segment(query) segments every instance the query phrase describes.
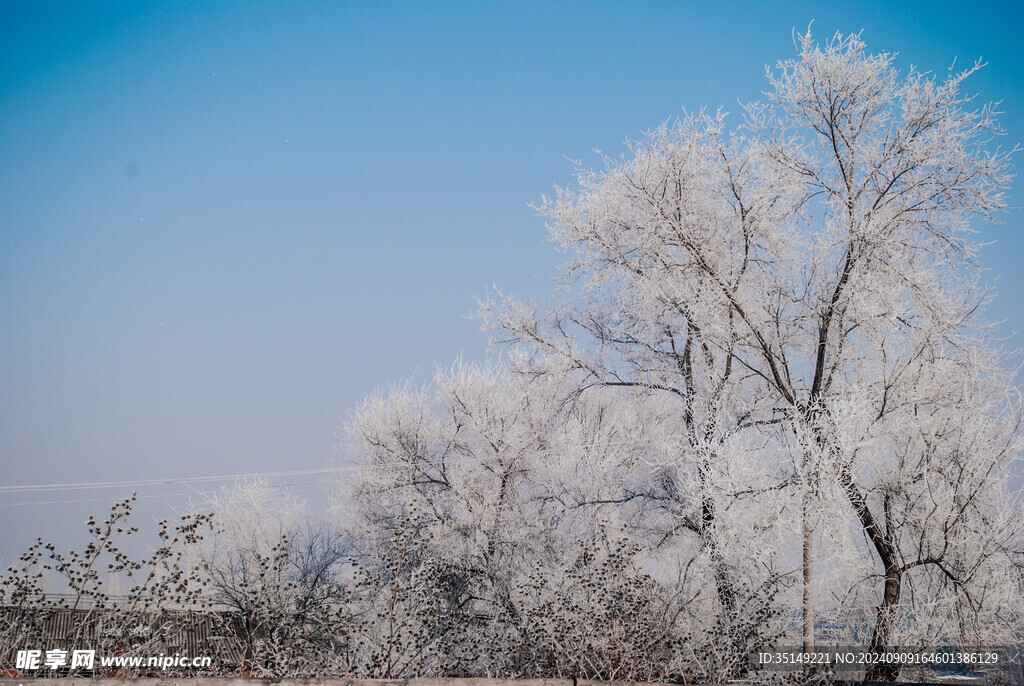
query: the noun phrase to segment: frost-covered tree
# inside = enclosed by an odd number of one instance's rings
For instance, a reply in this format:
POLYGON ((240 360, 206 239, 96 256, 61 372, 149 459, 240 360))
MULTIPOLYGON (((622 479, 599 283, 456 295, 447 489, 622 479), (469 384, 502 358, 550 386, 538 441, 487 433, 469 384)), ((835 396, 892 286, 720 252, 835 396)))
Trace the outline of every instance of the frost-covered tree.
POLYGON ((780 488, 798 499, 801 525, 805 647, 814 646, 814 528, 840 516, 856 523, 873 554, 879 608, 875 647, 886 644, 896 570, 943 574, 958 593, 965 587, 959 573, 933 560, 933 537, 947 525, 963 534, 946 536, 943 558, 948 561, 971 550, 968 519, 1020 515, 993 484, 972 471, 981 463, 998 472, 1016 455, 1014 403, 989 401, 990 394, 946 389, 920 406, 909 400, 895 408, 889 392, 904 383, 903 398, 929 393, 929 375, 945 371, 922 360, 951 358, 962 379, 995 384, 994 397, 1007 400, 1006 382, 976 325, 986 294, 977 285, 978 244, 970 222, 1003 209, 1012 151, 993 144, 999 132, 993 107, 976 107, 960 88, 980 64, 940 79, 913 69, 901 75, 891 54, 869 54, 858 36, 839 36, 819 46, 808 34, 798 38, 798 56, 768 71, 768 101, 745 106, 739 123, 729 129, 726 115, 696 115, 654 131, 598 171, 578 169, 578 189, 561 189, 537 208, 550 219, 551 240, 569 253, 563 283, 567 296, 545 312, 509 299, 484 303, 484 315, 500 342, 524 344, 569 366, 581 394, 594 387, 640 390, 667 398, 675 407, 678 469, 697 474, 700 497, 679 503, 679 521, 692 523, 713 561, 722 628, 736 617, 736 575, 719 528, 722 497, 730 492, 758 500, 780 488), (922 482, 975 493, 978 510, 910 517, 905 531, 916 530, 920 550, 895 553, 885 519, 898 497, 885 497, 884 463, 898 445, 922 482), (731 443, 759 447, 768 480, 726 488, 722 477, 743 452, 723 449, 731 443), (858 402, 877 412, 862 447, 839 450, 851 422, 864 421, 836 410, 858 402), (968 419, 993 430, 974 439, 986 447, 983 455, 965 449, 968 419), (920 437, 932 432, 943 439, 927 448, 920 437), (945 455, 945 466, 923 457, 936 450, 945 455), (925 404, 933 414, 934 425, 921 426, 925 404), (959 469, 948 463, 969 456, 959 469))
POLYGON ((349 625, 347 602, 350 596, 344 567, 350 550, 334 526, 314 519, 306 502, 289 491, 258 479, 234 484, 205 495, 199 509, 213 512, 214 532, 192 549, 191 564, 205 576, 208 599, 226 620, 221 632, 235 643, 241 672, 277 677, 329 673, 339 669, 337 656, 345 651, 344 631, 349 625))
MULTIPOLYGON (((847 502, 857 525, 852 537, 842 535, 844 521, 834 516, 822 520, 835 547, 829 554, 844 579, 827 585, 847 609, 874 602, 877 606, 870 628, 870 648, 879 651, 890 645, 937 645, 948 643, 1003 645, 1014 643, 1014 630, 1020 630, 1016 609, 1024 603, 1021 586, 1022 523, 1020 493, 1013 493, 1012 480, 1019 471, 1020 439, 1020 401, 1000 363, 1005 359, 976 338, 924 350, 886 374, 882 389, 849 387, 843 398, 831 400, 823 416, 829 424, 819 472, 822 504, 847 502)), ((897 666, 879 663, 868 669, 869 680, 893 680, 900 674, 897 666)))
POLYGON ((595 393, 586 398, 573 397, 565 375, 554 372, 529 376, 491 365, 481 367, 460 364, 436 374, 431 385, 421 390, 402 385, 364 402, 349 425, 350 454, 362 468, 350 483, 346 509, 357 521, 353 539, 361 543, 360 562, 382 590, 372 605, 380 623, 376 644, 391 647, 376 662, 375 674, 390 677, 427 673, 648 678, 670 674, 674 641, 685 632, 680 598, 654 579, 643 558, 652 549, 642 532, 651 519, 638 494, 649 487, 647 472, 659 469, 659 422, 646 423, 660 409, 595 393))

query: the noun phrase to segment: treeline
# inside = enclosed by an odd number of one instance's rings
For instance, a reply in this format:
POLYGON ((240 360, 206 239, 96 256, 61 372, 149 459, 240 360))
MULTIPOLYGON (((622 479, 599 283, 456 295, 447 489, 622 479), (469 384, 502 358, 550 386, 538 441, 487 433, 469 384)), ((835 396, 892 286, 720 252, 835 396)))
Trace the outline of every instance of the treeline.
MULTIPOLYGON (((70 592, 124 618, 104 640, 105 650, 145 650, 132 614, 191 607, 224 609, 235 617, 243 669, 266 675, 574 677, 635 680, 689 678, 716 682, 746 674, 746 653, 781 638, 780 607, 799 607, 803 628, 787 639, 814 648, 816 616, 847 624, 868 617, 867 648, 877 655, 895 646, 1020 644, 1024 601, 1024 522, 1020 484, 1022 402, 1014 377, 1020 357, 1004 348, 982 316, 992 294, 982 281, 976 223, 1004 210, 1014 150, 1000 147, 997 109, 977 106, 961 89, 981 63, 944 77, 895 69, 895 54, 869 54, 859 36, 835 36, 822 45, 798 35, 796 56, 769 70, 766 101, 742 105, 737 118, 702 112, 660 126, 596 171, 579 166, 576 184, 536 206, 566 257, 556 295, 544 308, 497 294, 479 305, 501 363, 443 368, 421 389, 404 383, 364 401, 348 424, 340 455, 352 471, 332 488, 332 515, 316 520, 293 497, 256 483, 210 495, 209 507, 160 532, 160 545, 150 559, 135 562, 114 546, 128 503, 119 505, 84 552, 63 556, 40 542, 4 578, 2 605, 29 608, 52 572, 70 592), (109 604, 104 578, 130 578, 127 603, 109 604)), ((900 667, 878 661, 864 674, 868 680, 894 680, 900 667)), ((9 643, 25 639, 8 626, 9 643)))

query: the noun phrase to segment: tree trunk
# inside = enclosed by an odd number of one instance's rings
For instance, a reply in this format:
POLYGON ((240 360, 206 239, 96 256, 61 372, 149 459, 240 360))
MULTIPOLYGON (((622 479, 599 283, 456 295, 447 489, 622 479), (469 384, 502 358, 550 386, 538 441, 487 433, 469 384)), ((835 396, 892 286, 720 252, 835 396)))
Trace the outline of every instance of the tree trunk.
MULTIPOLYGON (((736 626, 738 617, 737 594, 719 545, 715 535, 714 526, 716 514, 713 498, 707 490, 707 475, 703 467, 699 471, 703 491, 701 511, 701 529, 700 533, 702 545, 707 549, 710 555, 717 595, 720 605, 720 612, 717 629, 720 635, 719 639, 735 653, 745 651, 746 636, 738 635, 736 626)), ((732 669, 735 676, 745 676, 748 666, 745 659, 738 659, 732 669)))
MULTIPOLYGON (((888 649, 892 626, 901 595, 902 572, 893 564, 887 566, 885 573, 885 581, 882 601, 877 612, 875 626, 869 648, 869 652, 873 655, 878 655, 888 649)), ((868 669, 865 676, 865 681, 894 681, 899 677, 900 669, 899 664, 884 664, 876 661, 868 669)))
POLYGON ((717 589, 717 593, 727 625, 731 627, 735 622, 737 614, 737 602, 736 593, 730 578, 718 544, 714 537, 713 526, 715 514, 714 506, 709 497, 705 497, 705 501, 702 507, 702 544, 708 548, 712 561, 713 571, 717 589))
POLYGON ((807 511, 806 501, 803 510, 803 630, 803 652, 813 652, 815 643, 814 630, 815 625, 814 606, 813 531, 807 511))
MULTIPOLYGON (((814 461, 814 454, 809 447, 805 449, 803 458, 804 490, 801 512, 802 524, 802 557, 803 587, 802 604, 803 626, 803 652, 813 652, 815 645, 814 569, 814 527, 811 519, 812 491, 815 482, 810 478, 810 471, 814 461)), ((819 431, 813 431, 814 440, 820 450, 823 441, 819 431)), ((809 413, 806 417, 808 425, 813 426, 813 418, 809 413)))
POLYGON ((710 494, 705 493, 702 499, 701 524, 701 533, 702 545, 708 549, 712 562, 718 597, 728 625, 733 626, 737 613, 736 600, 736 593, 730 578, 714 533, 715 509, 714 503, 710 494))
MULTIPOLYGON (((884 531, 871 511, 864 497, 854 483, 851 472, 847 469, 841 473, 841 482, 847 494, 848 500, 859 519, 868 538, 872 543, 884 569, 885 578, 882 601, 877 611, 876 622, 869 648, 870 654, 877 655, 888 648, 892 626, 898 607, 901 594, 902 570, 898 563, 899 557, 893 537, 894 524, 889 520, 884 531)), ((894 681, 899 675, 900 669, 899 665, 880 664, 876 662, 867 669, 864 681, 894 681)), ((886 506, 887 521, 890 510, 886 506)))

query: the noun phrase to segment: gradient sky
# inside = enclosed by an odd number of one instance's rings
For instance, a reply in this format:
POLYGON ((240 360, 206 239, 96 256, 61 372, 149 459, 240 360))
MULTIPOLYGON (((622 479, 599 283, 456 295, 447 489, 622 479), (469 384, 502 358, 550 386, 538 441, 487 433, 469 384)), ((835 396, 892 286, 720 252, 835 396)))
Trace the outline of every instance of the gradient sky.
MULTIPOLYGON (((982 56, 990 65, 967 83, 981 101, 1002 100, 1007 146, 1024 139, 1024 14, 1020 2, 840 2, 507 2, 1 2, 0 7, 0 486, 168 478, 319 468, 334 459, 339 425, 363 396, 401 378, 428 379, 435 365, 484 358, 487 338, 469 316, 492 283, 524 298, 544 296, 558 258, 529 202, 572 179, 571 157, 598 164, 594 149, 618 155, 623 141, 691 109, 726 107, 762 96, 765 65, 794 55, 792 32, 812 25, 819 37, 862 30, 870 51, 900 51, 899 64, 943 73, 955 57, 962 66, 982 56)), ((122 490, 0 494, 0 560, 9 560, 37 535, 69 541, 122 490)), ((1024 328, 1021 215, 1019 210, 979 229, 993 244, 983 256, 1001 293, 989 316, 1004 321, 1007 335, 1024 328)), ((184 501, 181 486, 140 488, 146 518, 184 501)), ((1024 183, 1008 195, 1012 206, 1024 206, 1024 183)), ((315 479, 291 479, 302 492, 316 490, 315 479)))

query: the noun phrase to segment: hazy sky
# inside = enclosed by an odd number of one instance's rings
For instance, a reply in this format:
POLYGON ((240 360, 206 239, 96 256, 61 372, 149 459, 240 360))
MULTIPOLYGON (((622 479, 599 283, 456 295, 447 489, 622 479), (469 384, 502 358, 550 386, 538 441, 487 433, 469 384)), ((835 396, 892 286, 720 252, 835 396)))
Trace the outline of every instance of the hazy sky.
MULTIPOLYGON (((990 65, 967 83, 982 102, 1002 99, 1007 146, 1024 139, 1023 13, 1019 2, 776 2, 442 2, 31 2, 0 3, 0 486, 168 478, 320 468, 334 460, 338 428, 351 409, 372 390, 412 375, 426 381, 436 364, 484 358, 487 339, 470 315, 491 284, 526 298, 545 295, 558 254, 543 242, 546 228, 527 204, 572 177, 571 157, 598 164, 594 148, 617 155, 625 139, 701 106, 737 111, 736 101, 761 98, 765 65, 794 55, 792 32, 812 25, 818 37, 861 30, 870 51, 900 51, 899 65, 937 71, 983 57, 990 65)), ((67 539, 81 531, 85 517, 128 489, 0 493, 0 558, 5 562, 38 535, 67 539)), ((1024 330, 1021 211, 978 229, 995 244, 984 255, 1001 295, 989 316, 1006 321, 1005 332, 1024 330)), ((140 486, 146 518, 182 503, 184 486, 140 486)), ((287 481, 313 492, 317 477, 298 477, 287 481)), ((1009 204, 1023 206, 1024 184, 1017 183, 1009 204)))

